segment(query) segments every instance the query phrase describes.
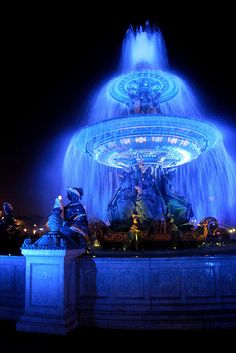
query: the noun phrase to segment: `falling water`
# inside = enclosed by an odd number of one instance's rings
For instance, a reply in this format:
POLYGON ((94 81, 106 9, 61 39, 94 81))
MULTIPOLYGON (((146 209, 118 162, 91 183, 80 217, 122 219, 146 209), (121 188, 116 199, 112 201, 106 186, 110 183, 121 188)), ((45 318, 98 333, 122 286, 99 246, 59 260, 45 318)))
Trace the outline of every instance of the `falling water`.
POLYGON ((189 201, 193 204, 195 217, 198 221, 207 216, 212 216, 218 219, 219 223, 226 225, 235 224, 236 219, 235 214, 236 184, 236 168, 235 163, 226 151, 223 141, 221 140, 215 148, 207 152, 200 155, 198 159, 184 165, 178 169, 177 180, 177 184, 176 186, 181 194, 186 196, 189 201))
MULTIPOLYGON (((216 147, 208 152, 203 152, 198 159, 177 168, 176 190, 180 195, 184 195, 192 204, 195 216, 198 222, 205 216, 215 216, 221 223, 229 225, 236 223, 235 209, 236 203, 236 165, 226 150, 222 139, 216 147)), ((145 29, 140 28, 135 32, 131 27, 125 36, 122 49, 120 72, 98 88, 90 103, 87 113, 87 124, 91 125, 102 121, 129 115, 127 106, 113 99, 109 93, 110 82, 117 76, 141 67, 168 71, 168 63, 164 41, 161 33, 158 29, 153 29, 147 24, 145 29)), ((117 187, 117 177, 116 169, 99 164, 90 155, 78 152, 78 133, 75 133, 70 142, 65 156, 63 172, 64 176, 64 188, 69 185, 83 187, 85 195, 83 201, 86 207, 89 218, 94 217, 107 221, 107 206, 117 187)), ((208 120, 201 110, 201 106, 190 86, 186 81, 175 75, 179 88, 178 95, 166 102, 161 103, 162 113, 178 116, 187 116, 208 120)))

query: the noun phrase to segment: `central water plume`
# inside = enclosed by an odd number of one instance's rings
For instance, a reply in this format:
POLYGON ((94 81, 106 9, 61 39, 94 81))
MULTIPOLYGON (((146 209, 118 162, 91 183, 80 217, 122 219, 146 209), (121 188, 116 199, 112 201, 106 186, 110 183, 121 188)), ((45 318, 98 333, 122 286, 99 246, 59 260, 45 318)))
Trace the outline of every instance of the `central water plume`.
POLYGON ((128 72, 142 66, 149 67, 153 69, 168 69, 168 62, 165 44, 162 34, 158 28, 153 28, 147 23, 144 31, 141 25, 135 32, 132 27, 127 31, 123 42, 120 68, 122 73, 128 72))
MULTIPOLYGON (((156 77, 166 78, 167 86, 170 81, 174 81, 176 89, 170 98, 160 102, 161 114, 165 116, 179 116, 185 121, 184 117, 196 118, 200 125, 202 120, 207 123, 207 118, 201 108, 201 104, 197 100, 188 83, 169 70, 164 41, 161 32, 157 29, 153 29, 147 24, 146 29, 140 28, 135 32, 131 27, 125 36, 122 48, 122 62, 120 66, 120 72, 99 87, 91 101, 86 115, 88 127, 95 124, 95 132, 97 124, 107 121, 111 123, 110 128, 112 129, 115 119, 131 117, 129 106, 117 98, 114 87, 125 90, 129 89, 129 78, 139 72, 146 75, 150 78, 150 73, 158 72, 156 77)), ((198 221, 207 216, 215 217, 222 223, 233 224, 236 220, 235 212, 236 178, 236 169, 234 161, 229 157, 220 134, 218 134, 217 143, 212 149, 203 151, 198 158, 177 168, 175 189, 178 194, 185 195, 192 204, 194 216, 198 221)), ((96 217, 108 221, 107 206, 118 185, 117 169, 100 163, 85 149, 81 151, 81 130, 73 135, 67 150, 64 162, 64 188, 69 185, 74 186, 82 186, 85 192, 84 200, 89 218, 96 217)), ((140 83, 140 79, 137 75, 134 82, 140 83)), ((146 83, 144 81, 143 90, 146 83)), ((145 113, 143 119, 145 123, 145 113)), ((183 125, 183 130, 187 127, 183 125)))

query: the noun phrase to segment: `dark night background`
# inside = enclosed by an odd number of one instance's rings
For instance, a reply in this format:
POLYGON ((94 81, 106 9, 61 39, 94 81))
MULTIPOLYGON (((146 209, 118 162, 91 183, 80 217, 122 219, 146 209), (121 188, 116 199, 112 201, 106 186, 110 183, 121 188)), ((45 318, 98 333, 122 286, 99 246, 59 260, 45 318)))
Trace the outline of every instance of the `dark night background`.
POLYGON ((2 97, 0 138, 1 146, 0 203, 7 200, 13 204, 15 215, 47 214, 50 210, 57 193, 57 179, 60 172, 62 154, 71 136, 83 121, 83 112, 90 92, 105 78, 113 73, 118 67, 124 34, 131 23, 134 27, 145 24, 146 20, 156 24, 162 32, 166 43, 170 67, 188 79, 202 96, 205 105, 213 115, 217 115, 224 126, 229 126, 231 131, 228 144, 233 144, 234 128, 236 121, 235 90, 236 71, 235 66, 235 25, 233 5, 216 5, 211 9, 207 9, 202 5, 192 3, 187 7, 168 4, 160 6, 157 1, 153 7, 151 3, 133 6, 129 12, 123 4, 112 3, 105 9, 94 8, 91 2, 86 9, 63 4, 53 7, 38 5, 7 9, 2 14, 5 20, 1 46, 2 68, 2 97), (49 166, 53 164, 57 174, 53 174, 49 166))

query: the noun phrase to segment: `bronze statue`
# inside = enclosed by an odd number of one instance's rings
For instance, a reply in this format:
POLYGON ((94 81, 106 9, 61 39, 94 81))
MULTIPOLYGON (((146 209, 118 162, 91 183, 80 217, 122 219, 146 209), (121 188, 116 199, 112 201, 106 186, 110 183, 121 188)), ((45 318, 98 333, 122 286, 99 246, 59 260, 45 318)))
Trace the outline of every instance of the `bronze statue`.
POLYGON ((67 190, 67 196, 70 202, 65 206, 63 205, 61 196, 57 197, 51 214, 48 219, 48 223, 49 231, 40 238, 36 242, 32 244, 30 239, 26 239, 23 244, 22 248, 33 249, 49 249, 53 250, 60 249, 81 249, 88 252, 91 250, 89 237, 90 233, 85 209, 80 201, 83 195, 83 188, 69 187, 67 190))
POLYGON ((82 205, 80 201, 83 196, 83 188, 69 187, 67 190, 67 197, 70 201, 65 207, 61 206, 63 220, 63 224, 60 228, 60 231, 63 235, 68 236, 77 242, 78 240, 81 247, 86 247, 89 242, 89 234, 90 234, 88 226, 88 222, 85 209, 83 205, 82 205))
POLYGON ((108 214, 111 225, 115 225, 118 223, 122 224, 125 226, 130 227, 132 223, 132 215, 135 208, 135 197, 134 178, 134 174, 132 170, 128 172, 122 170, 119 174, 120 183, 119 187, 114 196, 110 202, 108 206, 108 214))
POLYGON ((14 217, 13 210, 13 205, 8 202, 4 202, 2 208, 2 216, 0 222, 0 252, 5 253, 18 253, 19 249, 19 239, 18 239, 20 231, 17 229, 17 225, 14 217))

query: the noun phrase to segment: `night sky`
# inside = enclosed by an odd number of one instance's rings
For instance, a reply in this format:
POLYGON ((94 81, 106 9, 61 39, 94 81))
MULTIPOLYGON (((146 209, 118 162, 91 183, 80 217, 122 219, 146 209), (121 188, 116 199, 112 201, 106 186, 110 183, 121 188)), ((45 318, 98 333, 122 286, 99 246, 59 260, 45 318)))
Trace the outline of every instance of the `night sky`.
POLYGON ((169 4, 160 7, 157 1, 155 6, 136 5, 129 12, 120 4, 121 9, 116 9, 119 3, 112 3, 106 10, 90 8, 86 10, 63 5, 54 8, 44 7, 26 7, 12 8, 3 13, 5 25, 2 35, 1 55, 3 59, 2 68, 2 96, 0 137, 1 145, 0 202, 8 201, 14 205, 15 215, 48 214, 58 191, 58 183, 63 153, 71 136, 84 121, 83 114, 89 95, 103 79, 112 75, 119 65, 122 41, 129 26, 145 25, 146 19, 159 27, 166 42, 170 68, 178 72, 190 81, 203 98, 204 104, 213 115, 218 116, 222 124, 230 126, 231 134, 229 139, 233 144, 234 130, 236 123, 235 84, 236 78, 235 29, 234 10, 228 6, 223 8, 216 4, 213 9, 207 9, 192 2, 190 7, 173 7, 169 4))

